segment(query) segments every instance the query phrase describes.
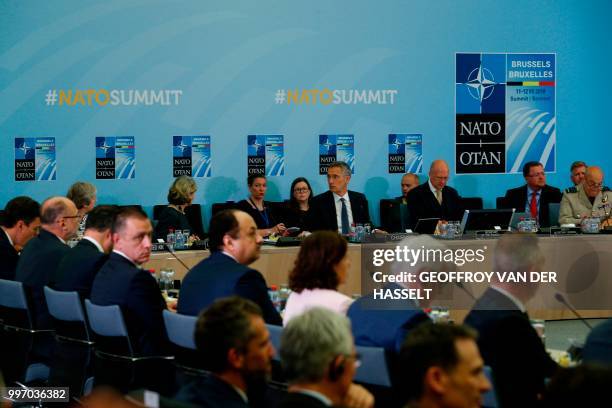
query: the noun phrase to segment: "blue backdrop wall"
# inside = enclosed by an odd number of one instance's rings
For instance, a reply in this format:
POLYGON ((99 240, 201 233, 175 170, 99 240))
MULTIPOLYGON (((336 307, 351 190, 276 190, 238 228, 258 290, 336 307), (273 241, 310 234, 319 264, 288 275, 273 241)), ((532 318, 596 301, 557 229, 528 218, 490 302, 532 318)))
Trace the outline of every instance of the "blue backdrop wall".
MULTIPOLYGON (((212 177, 199 179, 196 201, 205 205, 207 222, 211 203, 246 197, 247 134, 283 134, 285 138, 285 175, 269 178, 269 200, 287 199, 291 179, 303 175, 310 179, 316 192, 326 189, 325 177, 318 174, 318 134, 355 134, 355 171, 350 188, 366 193, 376 221, 379 198, 398 196, 400 175, 387 174, 388 133, 423 133, 424 173, 433 159, 444 158, 454 169, 455 135, 455 52, 556 52, 557 171, 548 175, 549 184, 566 188, 570 163, 578 158, 610 170, 607 151, 611 146, 607 126, 612 88, 609 78, 612 59, 611 28, 612 3, 605 1, 399 1, 375 2, 358 0, 297 2, 279 1, 194 1, 114 0, 97 2, 61 1, 0 2, 0 205, 15 195, 29 195, 39 200, 62 193, 76 180, 92 181, 99 189, 99 202, 151 205, 163 203, 172 178, 172 135, 211 135, 212 177), (181 90, 179 104, 145 106, 49 105, 44 101, 49 90, 181 90), (15 137, 56 137, 57 176, 55 181, 14 182, 15 137), (136 146, 136 177, 132 180, 95 180, 95 136, 135 136, 136 146), (326 89, 397 89, 394 104, 275 104, 277 89, 326 89)), ((450 181, 464 196, 482 196, 489 207, 508 188, 524 183, 521 175, 453 175, 450 181)))

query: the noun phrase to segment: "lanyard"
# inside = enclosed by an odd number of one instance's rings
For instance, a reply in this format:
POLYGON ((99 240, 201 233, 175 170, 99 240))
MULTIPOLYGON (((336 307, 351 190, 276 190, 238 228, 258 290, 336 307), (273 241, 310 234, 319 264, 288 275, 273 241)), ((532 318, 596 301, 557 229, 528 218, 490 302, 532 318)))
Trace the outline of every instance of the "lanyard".
POLYGON ((270 227, 270 222, 267 209, 268 208, 264 207, 263 211, 259 211, 257 207, 251 199, 250 197, 248 200, 248 201, 258 212, 261 217, 265 223, 265 227, 267 228, 270 227))

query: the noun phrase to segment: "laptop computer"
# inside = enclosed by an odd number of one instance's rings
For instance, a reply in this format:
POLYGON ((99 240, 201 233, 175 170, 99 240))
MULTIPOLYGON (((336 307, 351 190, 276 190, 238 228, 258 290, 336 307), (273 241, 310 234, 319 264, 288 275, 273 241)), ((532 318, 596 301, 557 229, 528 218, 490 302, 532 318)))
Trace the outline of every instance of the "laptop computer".
POLYGON ((461 229, 462 233, 473 231, 507 231, 508 227, 511 223, 512 215, 516 211, 513 207, 512 209, 493 209, 471 210, 465 210, 461 224, 461 229))
POLYGON ((420 234, 434 234, 435 231, 440 218, 424 218, 418 220, 415 226, 414 231, 420 234))

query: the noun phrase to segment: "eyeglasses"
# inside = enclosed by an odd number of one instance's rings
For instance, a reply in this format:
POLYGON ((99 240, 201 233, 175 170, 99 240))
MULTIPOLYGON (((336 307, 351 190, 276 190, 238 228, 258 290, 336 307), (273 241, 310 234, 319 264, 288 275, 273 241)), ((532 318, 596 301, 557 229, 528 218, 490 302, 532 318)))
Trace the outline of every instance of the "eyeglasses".
POLYGON ((307 188, 297 188, 293 190, 295 191, 293 192, 300 193, 308 192, 311 190, 307 188))
POLYGON ((595 188, 599 189, 603 187, 603 179, 602 182, 598 183, 594 183, 590 181, 585 181, 587 185, 591 188, 595 188))
POLYGON ((537 173, 528 175, 527 177, 533 177, 544 176, 545 174, 545 172, 539 172, 537 173))
POLYGON ((355 353, 351 355, 345 355, 346 358, 351 358, 354 360, 354 364, 355 368, 356 368, 360 367, 362 362, 361 359, 362 358, 361 354, 357 353, 355 353))
POLYGON ((64 216, 61 218, 66 219, 76 219, 81 217, 81 216, 77 214, 78 215, 70 216, 64 216))

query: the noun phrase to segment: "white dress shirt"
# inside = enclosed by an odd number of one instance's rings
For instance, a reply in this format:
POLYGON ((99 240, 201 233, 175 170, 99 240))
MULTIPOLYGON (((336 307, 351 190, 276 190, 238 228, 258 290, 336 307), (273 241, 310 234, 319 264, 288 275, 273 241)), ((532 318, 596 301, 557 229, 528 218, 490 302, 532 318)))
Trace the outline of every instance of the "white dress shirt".
POLYGON ((340 314, 345 315, 353 300, 349 297, 337 291, 328 289, 305 289, 300 292, 292 292, 288 298, 283 316, 283 325, 285 326, 290 319, 303 313, 313 307, 324 307, 340 314))

